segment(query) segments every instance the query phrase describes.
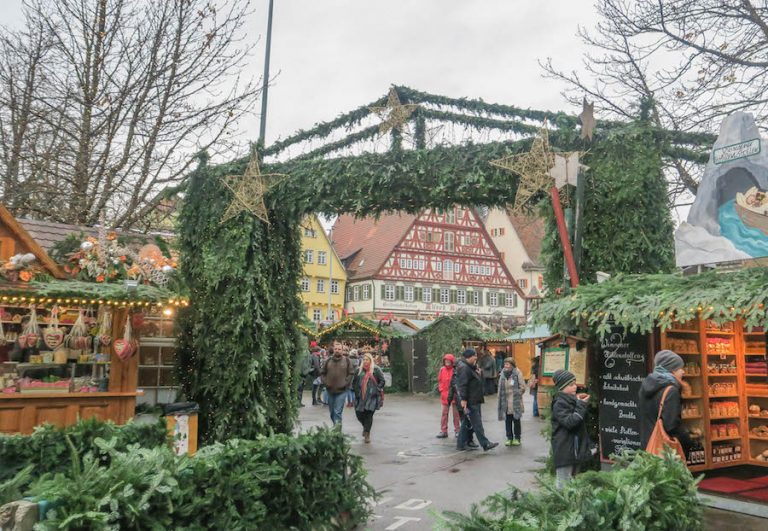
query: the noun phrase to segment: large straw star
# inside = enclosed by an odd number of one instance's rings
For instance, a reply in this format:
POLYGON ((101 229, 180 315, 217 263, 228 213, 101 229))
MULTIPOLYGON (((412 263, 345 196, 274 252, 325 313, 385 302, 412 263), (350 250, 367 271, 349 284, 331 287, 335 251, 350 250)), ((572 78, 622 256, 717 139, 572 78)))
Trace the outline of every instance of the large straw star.
POLYGON ((539 192, 548 190, 553 186, 554 182, 550 172, 555 163, 554 156, 549 147, 547 127, 542 127, 538 136, 534 139, 530 152, 508 156, 491 162, 492 165, 512 171, 520 176, 512 213, 519 214, 532 209, 531 201, 539 192))
POLYGON ((259 167, 257 154, 253 150, 248 165, 243 175, 231 175, 222 177, 222 182, 231 192, 233 197, 222 218, 220 224, 225 223, 243 212, 247 212, 269 224, 268 211, 264 201, 264 196, 270 187, 276 183, 279 178, 286 177, 282 174, 262 174, 259 167))
POLYGON ((369 107, 371 112, 378 115, 383 121, 379 127, 379 133, 383 134, 395 128, 402 132, 407 129, 407 122, 410 116, 416 109, 419 106, 415 104, 401 104, 397 91, 392 87, 389 92, 387 105, 383 107, 369 107))

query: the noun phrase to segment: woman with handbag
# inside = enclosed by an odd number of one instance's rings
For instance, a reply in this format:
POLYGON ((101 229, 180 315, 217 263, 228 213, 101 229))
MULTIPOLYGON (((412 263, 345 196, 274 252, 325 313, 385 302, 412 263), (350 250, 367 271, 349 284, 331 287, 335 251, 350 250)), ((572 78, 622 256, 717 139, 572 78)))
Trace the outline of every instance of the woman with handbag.
POLYGON ((688 384, 683 381, 684 368, 684 361, 680 356, 669 350, 663 350, 658 352, 654 358, 654 371, 643 380, 639 394, 639 403, 641 448, 657 453, 658 449, 657 445, 660 438, 666 438, 667 444, 675 448, 676 443, 668 438, 673 438, 682 445, 682 450, 687 454, 691 446, 691 440, 683 424, 681 415, 682 409, 682 403, 681 390, 688 388, 688 384), (649 442, 653 438, 654 448, 649 448, 649 442), (657 433, 660 428, 667 433, 657 433))
POLYGON ((374 413, 383 406, 385 381, 383 372, 374 364, 373 357, 369 354, 365 354, 353 382, 353 387, 355 395, 355 412, 357 417, 363 428, 363 437, 365 443, 370 443, 370 435, 374 413))

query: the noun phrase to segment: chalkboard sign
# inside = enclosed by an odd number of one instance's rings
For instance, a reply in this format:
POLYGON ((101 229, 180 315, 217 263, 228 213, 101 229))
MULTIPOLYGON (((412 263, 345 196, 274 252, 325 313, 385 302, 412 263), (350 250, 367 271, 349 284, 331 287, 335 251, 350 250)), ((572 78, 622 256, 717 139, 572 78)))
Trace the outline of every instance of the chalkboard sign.
POLYGON ((599 420, 601 459, 608 460, 611 454, 620 453, 623 449, 640 450, 640 426, 638 410, 638 395, 642 381, 647 375, 648 336, 636 334, 625 334, 623 328, 615 327, 600 341, 599 376, 600 387, 599 420))

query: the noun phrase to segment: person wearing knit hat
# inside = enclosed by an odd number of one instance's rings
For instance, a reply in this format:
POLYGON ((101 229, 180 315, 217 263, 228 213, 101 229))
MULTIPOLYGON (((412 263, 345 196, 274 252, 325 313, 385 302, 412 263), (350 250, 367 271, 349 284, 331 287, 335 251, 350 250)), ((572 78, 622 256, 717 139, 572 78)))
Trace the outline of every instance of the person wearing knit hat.
POLYGON ((589 395, 585 394, 577 394, 576 378, 572 372, 563 369, 555 371, 553 379, 557 392, 552 402, 552 452, 556 475, 556 484, 559 489, 574 475, 578 473, 581 465, 591 459, 591 442, 587 432, 586 420, 589 395))
POLYGON ((687 455, 693 443, 683 425, 682 416, 682 393, 690 393, 690 386, 683 380, 684 374, 684 360, 676 353, 670 350, 661 350, 654 357, 654 370, 642 382, 639 393, 638 409, 640 425, 640 436, 641 448, 645 449, 658 419, 660 407, 663 426, 668 435, 678 439, 687 455))
POLYGON ((517 367, 514 358, 509 357, 504 360, 498 383, 498 402, 497 406, 498 420, 505 421, 506 441, 506 446, 521 446, 521 419, 524 412, 523 397, 526 390, 526 384, 522 373, 517 367))

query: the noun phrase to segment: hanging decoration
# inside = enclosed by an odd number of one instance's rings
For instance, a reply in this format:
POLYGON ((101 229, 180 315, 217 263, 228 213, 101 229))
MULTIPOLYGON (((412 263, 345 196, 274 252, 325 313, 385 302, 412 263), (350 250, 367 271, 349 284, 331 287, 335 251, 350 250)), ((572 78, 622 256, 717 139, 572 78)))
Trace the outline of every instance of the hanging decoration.
POLYGON ((85 319, 85 311, 81 308, 79 311, 78 317, 65 339, 65 343, 69 348, 83 350, 88 350, 91 346, 91 337, 85 319))
POLYGON ((534 201, 540 193, 551 188, 553 181, 550 171, 555 164, 555 158, 549 147, 548 131, 546 125, 540 129, 539 134, 534 140, 529 152, 512 155, 496 160, 491 161, 492 165, 508 170, 520 176, 512 212, 514 214, 526 213, 532 210, 534 201))
POLYGON ((98 343, 103 346, 109 346, 112 340, 111 330, 112 312, 104 307, 102 307, 101 310, 100 319, 96 339, 98 343))
POLYGON ((579 116, 579 120, 581 124, 581 129, 580 138, 592 141, 594 129, 596 125, 596 121, 594 117, 594 103, 588 103, 585 96, 583 99, 583 108, 581 113, 579 116))
POLYGON ((550 169, 549 173, 553 180, 557 189, 562 190, 564 186, 568 185, 577 186, 580 171, 585 171, 589 168, 578 161, 583 154, 582 152, 562 152, 560 153, 554 153, 554 166, 550 169))
POLYGON ((264 198, 270 187, 287 176, 283 174, 262 174, 259 165, 257 154, 254 147, 251 152, 249 163, 243 175, 229 175, 222 177, 222 182, 228 190, 232 193, 233 197, 220 221, 222 225, 244 211, 270 225, 267 209, 264 198))
POLYGON ((137 344, 132 335, 131 313, 127 315, 123 338, 115 340, 113 347, 114 351, 120 359, 124 361, 130 358, 137 351, 137 344))
POLYGON ((36 347, 41 335, 41 334, 37 318, 37 314, 34 305, 31 305, 27 323, 23 326, 21 334, 18 339, 19 344, 21 348, 31 348, 36 347))
POLYGON ((31 282, 35 277, 48 276, 46 272, 37 262, 37 257, 32 253, 17 254, 12 257, 0 267, 0 275, 10 282, 31 282))
POLYGON ((417 104, 402 104, 397 91, 395 87, 391 87, 389 91, 386 106, 373 106, 369 108, 371 113, 378 115, 383 120, 379 127, 379 133, 384 134, 391 130, 396 129, 401 132, 407 132, 407 121, 418 106, 417 104))
POLYGON ((55 350, 64 343, 65 335, 65 331, 59 327, 59 308, 56 304, 50 311, 50 320, 49 324, 45 329, 43 335, 43 340, 50 350, 55 350))

